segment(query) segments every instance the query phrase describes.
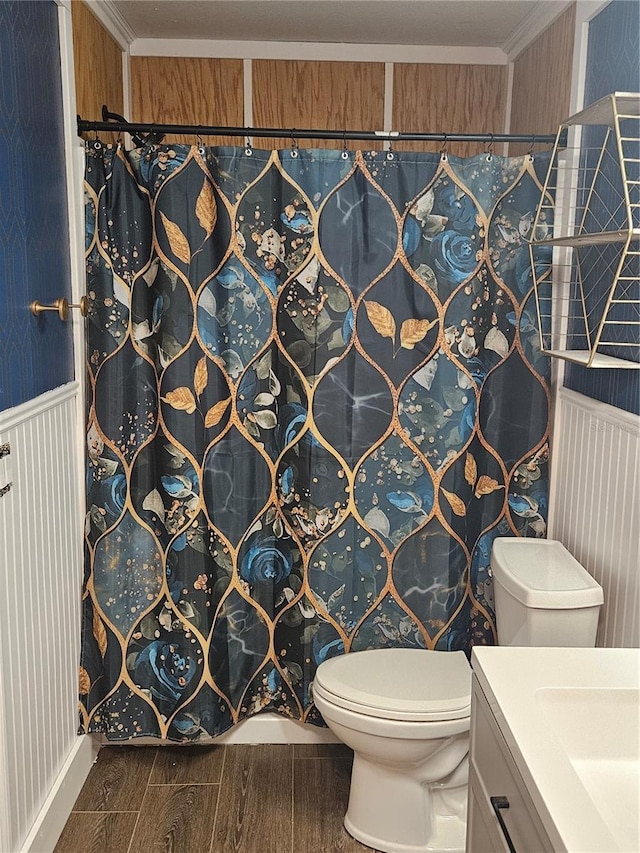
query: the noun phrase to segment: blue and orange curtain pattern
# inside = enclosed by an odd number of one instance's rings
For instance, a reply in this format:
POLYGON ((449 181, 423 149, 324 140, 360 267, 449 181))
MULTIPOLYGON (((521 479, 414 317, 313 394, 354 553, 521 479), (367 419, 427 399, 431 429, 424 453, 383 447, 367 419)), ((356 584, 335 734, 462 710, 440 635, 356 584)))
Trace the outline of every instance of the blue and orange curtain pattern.
POLYGON ((428 154, 304 150, 276 152, 174 145, 129 151, 91 144, 86 157, 86 256, 89 299, 86 560, 80 681, 81 728, 120 741, 144 734, 179 740, 217 735, 242 719, 265 710, 321 725, 309 691, 317 665, 333 655, 390 645, 454 651, 496 642, 489 556, 496 535, 545 536, 549 416, 548 361, 540 355, 527 242, 548 160, 480 155, 465 159, 428 154))

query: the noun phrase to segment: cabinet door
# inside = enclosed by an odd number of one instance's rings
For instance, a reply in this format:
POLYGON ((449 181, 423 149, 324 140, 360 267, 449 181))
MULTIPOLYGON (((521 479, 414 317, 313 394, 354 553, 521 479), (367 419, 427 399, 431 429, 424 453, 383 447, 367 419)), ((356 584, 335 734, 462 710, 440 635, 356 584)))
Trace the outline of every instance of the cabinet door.
POLYGON ((467 821, 466 853, 509 853, 509 849, 503 836, 498 836, 494 828, 495 818, 487 807, 488 799, 473 767, 471 766, 469 780, 469 793, 467 821))
MULTIPOLYGON (((514 849, 518 853, 552 853, 553 849, 519 771, 482 691, 476 681, 473 691, 471 737, 471 772, 477 780, 475 792, 478 802, 478 807, 494 839, 505 839, 489 849, 508 852, 514 849), (494 809, 491 800, 499 797, 505 799, 508 805, 499 811, 494 809)), ((466 853, 486 853, 480 848, 470 847, 466 853)))

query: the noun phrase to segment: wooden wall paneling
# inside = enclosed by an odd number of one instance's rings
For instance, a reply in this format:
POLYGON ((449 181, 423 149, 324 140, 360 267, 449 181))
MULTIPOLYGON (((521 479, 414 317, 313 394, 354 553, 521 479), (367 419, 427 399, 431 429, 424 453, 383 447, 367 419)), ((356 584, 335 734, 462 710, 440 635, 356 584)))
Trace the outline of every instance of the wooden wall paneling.
MULTIPOLYGON (((123 114, 124 102, 122 59, 122 49, 94 16, 87 5, 83 0, 75 0, 71 3, 77 113, 85 120, 102 120, 102 105, 106 104, 112 112, 123 114)), ((106 140, 114 138, 113 134, 100 134, 106 140)))
MULTIPOLYGON (((175 57, 132 56, 130 62, 131 98, 131 121, 148 122, 228 126, 244 126, 243 63, 241 59, 194 58, 175 57)), ((219 137, 204 137, 204 143, 210 145, 244 145, 243 138, 219 137)), ((195 144, 196 140, 193 135, 177 135, 165 138, 167 142, 195 144)))
MULTIPOLYGON (((384 121, 384 63, 292 60, 254 60, 253 65, 253 117, 255 126, 291 128, 312 128, 336 130, 382 130, 384 121)), ((270 139, 254 139, 254 146, 264 148, 288 148, 291 142, 289 137, 270 139)), ((299 147, 342 148, 341 140, 300 140, 299 147)), ((347 142, 349 148, 382 149, 382 142, 347 142)))
MULTIPOLYGON (((513 133, 555 133, 562 120, 568 117, 570 102, 576 7, 574 3, 529 46, 514 61, 510 128, 513 133)), ((508 151, 511 155, 523 153, 529 147, 513 143, 508 151)))
MULTIPOLYGON (((394 71, 392 129, 404 132, 456 132, 503 133, 507 92, 507 67, 498 65, 425 64, 395 64, 394 71)), ((470 156, 481 152, 485 149, 478 143, 448 143, 447 152, 459 156, 470 156)), ((439 151, 442 143, 407 141, 394 143, 393 147, 398 150, 439 151)))

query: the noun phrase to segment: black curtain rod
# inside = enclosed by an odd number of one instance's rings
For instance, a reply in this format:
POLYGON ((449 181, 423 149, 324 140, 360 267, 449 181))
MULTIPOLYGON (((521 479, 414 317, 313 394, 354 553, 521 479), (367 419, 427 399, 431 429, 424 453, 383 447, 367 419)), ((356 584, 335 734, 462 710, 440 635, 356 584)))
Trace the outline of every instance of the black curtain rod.
POLYGON ((352 130, 288 129, 278 128, 213 126, 150 123, 141 123, 121 121, 95 121, 83 120, 78 115, 77 126, 78 134, 105 131, 136 134, 179 134, 199 136, 264 137, 279 137, 296 141, 300 139, 331 139, 345 142, 349 140, 404 141, 422 141, 448 143, 459 142, 473 142, 489 144, 506 143, 553 144, 556 139, 556 134, 501 134, 479 133, 420 133, 352 130))

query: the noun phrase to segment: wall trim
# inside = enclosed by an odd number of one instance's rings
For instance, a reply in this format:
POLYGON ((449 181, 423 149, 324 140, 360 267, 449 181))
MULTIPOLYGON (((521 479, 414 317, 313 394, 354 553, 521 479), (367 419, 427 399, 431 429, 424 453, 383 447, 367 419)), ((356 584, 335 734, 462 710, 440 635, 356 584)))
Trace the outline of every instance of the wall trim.
MULTIPOLYGON (((584 97, 588 43, 589 23, 602 9, 608 5, 611 0, 577 0, 573 58, 572 83, 570 102, 570 115, 577 113, 584 108, 584 97)), ((574 145, 575 141, 569 144, 574 145)))
POLYGON ((123 50, 127 50, 129 46, 136 38, 135 34, 112 0, 84 0, 89 9, 105 28, 123 50))
POLYGON ((12 429, 24 422, 42 413, 58 406, 70 399, 79 395, 81 386, 78 380, 74 381, 42 394, 15 407, 10 408, 0 412, 0 432, 12 429))
MULTIPOLYGON (((509 134, 511 127, 511 119, 513 95, 514 71, 514 61, 509 61, 507 68, 507 85, 505 99, 505 112, 504 133, 509 134)), ((503 144, 503 155, 508 157, 509 146, 508 142, 503 144)))
POLYGON ((85 735, 78 737, 50 791, 28 835, 21 848, 20 853, 52 853, 72 810, 73 806, 96 759, 100 745, 99 738, 85 735))
POLYGON ((259 41, 137 38, 130 45, 131 56, 200 57, 247 59, 315 60, 338 61, 416 63, 500 65, 507 64, 507 57, 500 47, 479 47, 333 43, 306 43, 275 41, 259 41))
POLYGON ((251 59, 243 59, 243 108, 244 126, 249 127, 253 125, 253 71, 251 59))
POLYGON ((594 417, 608 422, 624 431, 640 436, 640 416, 592 398, 562 386, 558 391, 559 398, 580 407, 594 417))
MULTIPOLYGON (((273 713, 267 712, 242 721, 218 737, 197 740, 197 745, 270 744, 311 744, 340 743, 338 739, 329 729, 308 724, 273 713)), ((132 746, 176 746, 176 742, 152 737, 142 737, 118 743, 103 738, 102 745, 116 748, 121 745, 132 746)), ((190 746, 185 742, 185 749, 190 746)))
POLYGON ((566 0, 550 2, 546 0, 540 0, 537 5, 522 21, 501 46, 509 60, 514 60, 520 54, 548 28, 571 4, 574 0, 566 0))
MULTIPOLYGON (((394 84, 394 63, 390 62, 385 62, 384 89, 383 116, 383 130, 387 133, 393 132, 393 106, 394 84)), ((390 150, 392 143, 388 140, 383 143, 383 150, 390 150)))
MULTIPOLYGON (((72 11, 67 5, 61 4, 58 13, 64 122, 65 165, 66 173, 70 268, 72 302, 77 304, 86 291, 85 275, 84 238, 84 144, 76 131, 76 118, 77 112, 75 82, 72 22, 72 11)), ((85 360, 85 321, 80 312, 72 311, 70 319, 73 333, 74 376, 79 383, 79 392, 84 395, 85 360)), ((85 431, 83 406, 79 406, 77 412, 78 420, 79 454, 82 459, 82 437, 85 431)), ((84 475, 80 482, 80 495, 84 495, 84 475)), ((84 503, 81 508, 81 517, 84 513, 84 503)))
MULTIPOLYGON (((122 74, 123 96, 123 114, 126 117, 131 115, 131 73, 130 56, 128 48, 122 51, 122 74)), ((130 134, 126 134, 126 148, 133 147, 131 141, 130 134)))

